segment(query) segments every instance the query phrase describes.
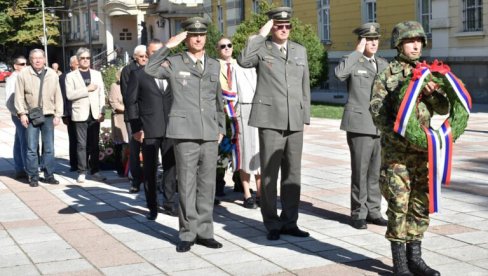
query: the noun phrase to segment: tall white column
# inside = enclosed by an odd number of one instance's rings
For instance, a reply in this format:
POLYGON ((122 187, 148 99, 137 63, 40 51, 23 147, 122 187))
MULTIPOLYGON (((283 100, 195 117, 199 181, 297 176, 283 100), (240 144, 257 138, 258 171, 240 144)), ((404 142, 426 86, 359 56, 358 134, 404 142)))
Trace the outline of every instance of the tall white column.
POLYGON ((112 21, 110 16, 105 15, 105 33, 106 33, 107 61, 109 62, 116 58, 116 53, 114 53, 114 42, 112 30, 112 21))
POLYGON ((450 26, 449 13, 449 0, 432 0, 432 19, 430 23, 431 27, 432 37, 432 42, 431 57, 449 57, 449 30, 450 26))

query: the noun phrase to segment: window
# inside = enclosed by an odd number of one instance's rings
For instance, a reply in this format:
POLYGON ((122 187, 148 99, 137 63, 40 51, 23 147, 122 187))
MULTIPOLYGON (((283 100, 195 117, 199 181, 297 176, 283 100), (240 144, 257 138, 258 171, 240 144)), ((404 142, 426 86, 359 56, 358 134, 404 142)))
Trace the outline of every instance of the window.
POLYGON ((482 31, 483 29, 483 19, 482 0, 463 0, 463 32, 482 31))
POLYGON ((330 41, 330 16, 329 18, 330 10, 330 0, 318 0, 318 5, 317 9, 318 13, 319 29, 319 34, 322 42, 330 41))
POLYGON ((292 7, 292 0, 283 0, 283 6, 288 7, 292 7))
POLYGON ((242 0, 230 0, 232 1, 227 1, 226 12, 226 26, 227 30, 226 34, 229 36, 233 35, 238 25, 243 21, 244 17, 244 1, 242 0))
POLYGON ((372 22, 376 22, 376 0, 363 0, 362 5, 362 19, 363 23, 372 22))
POLYGON ((252 11, 255 13, 259 13, 259 4, 260 0, 252 0, 252 11))
POLYGON ((432 15, 431 10, 432 12, 431 0, 419 0, 417 1, 418 9, 418 19, 420 23, 421 23, 423 27, 425 32, 429 35, 431 32, 430 25, 430 21, 432 17, 432 15))
POLYGON ((222 32, 224 31, 224 22, 223 13, 223 9, 221 5, 218 5, 217 8, 217 18, 219 31, 222 32))
POLYGON ((128 28, 124 28, 123 27, 122 32, 119 33, 119 39, 120 41, 127 40, 132 40, 132 34, 133 33, 129 32, 128 28))

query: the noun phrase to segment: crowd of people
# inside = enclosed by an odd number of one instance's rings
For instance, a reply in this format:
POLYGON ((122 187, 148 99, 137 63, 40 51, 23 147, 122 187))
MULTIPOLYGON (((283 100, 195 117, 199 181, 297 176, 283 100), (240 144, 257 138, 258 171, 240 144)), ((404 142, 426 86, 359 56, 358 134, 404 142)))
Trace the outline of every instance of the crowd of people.
MULTIPOLYGON (((260 209, 269 240, 278 240, 282 234, 308 238, 309 233, 298 227, 301 178, 301 166, 304 126, 310 124, 310 82, 306 48, 290 40, 292 9, 279 6, 268 13, 269 19, 256 34, 251 36, 237 59, 232 58, 233 46, 230 38, 222 37, 217 43, 218 60, 208 56, 205 51, 208 20, 197 16, 182 22, 183 31, 164 43, 156 39, 135 48, 132 62, 117 73, 117 80, 108 93, 108 100, 112 113, 112 132, 115 148, 117 174, 124 176, 124 170, 121 160, 123 144, 128 144, 131 179, 130 193, 138 193, 143 184, 148 209, 147 220, 156 220, 161 206, 165 214, 179 217, 179 241, 175 247, 178 252, 188 252, 195 243, 211 248, 221 248, 222 244, 214 239, 213 218, 218 147, 226 131, 226 115, 232 128, 233 154, 233 170, 239 172, 243 187, 243 207, 260 209), (157 203, 159 155, 163 171, 163 204, 157 203), (278 174, 281 170, 280 186, 281 214, 277 207, 278 174), (257 189, 255 198, 250 192, 250 182, 253 174, 257 189), (169 52, 184 42, 186 50, 173 55, 169 52), (139 156, 141 151, 145 163, 141 166, 139 156)), ((351 225, 358 229, 366 229, 368 223, 387 227, 386 236, 391 242, 394 270, 397 275, 441 275, 421 259, 421 239, 429 224, 426 152, 413 146, 393 131, 395 103, 392 99, 419 60, 427 39, 421 25, 414 21, 397 24, 394 29, 393 46, 399 53, 390 63, 377 55, 380 36, 379 23, 365 23, 353 31, 358 37, 356 49, 342 60, 335 70, 336 78, 347 82, 349 95, 340 127, 346 131, 351 157, 351 225), (381 193, 388 202, 387 221, 381 215, 381 193)), ((54 127, 63 121, 68 128, 70 169, 78 172, 77 183, 84 183, 87 175, 100 182, 106 179, 99 171, 99 140, 100 124, 105 118, 105 92, 101 73, 90 68, 91 52, 81 47, 70 60, 71 72, 59 75, 58 69, 46 68, 44 52, 36 48, 29 53, 30 67, 24 57, 14 59, 15 73, 6 81, 7 105, 16 128, 14 150, 15 178, 26 178, 30 186, 37 187, 40 180, 54 185, 60 182, 54 178, 54 127), (39 171, 44 171, 44 179, 39 178, 39 171), (40 148, 39 135, 43 138, 40 148)), ((423 89, 419 105, 422 123, 427 126, 434 111, 440 114, 446 113, 449 105, 447 98, 439 92, 435 83, 429 81, 423 89)))

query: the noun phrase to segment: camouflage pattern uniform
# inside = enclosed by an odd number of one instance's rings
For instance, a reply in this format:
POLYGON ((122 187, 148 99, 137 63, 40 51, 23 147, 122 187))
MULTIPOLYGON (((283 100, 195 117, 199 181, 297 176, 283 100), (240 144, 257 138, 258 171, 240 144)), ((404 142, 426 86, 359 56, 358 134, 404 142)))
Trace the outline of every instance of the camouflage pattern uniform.
MULTIPOLYGON (((421 240, 429 224, 428 171, 428 159, 427 150, 417 147, 392 130, 401 101, 398 97, 401 88, 405 83, 406 78, 409 77, 418 60, 411 60, 399 51, 397 56, 384 71, 377 76, 373 87, 371 105, 371 112, 376 126, 381 130, 382 164, 380 175, 380 185, 381 191, 388 203, 388 223, 386 238, 391 241, 406 242, 410 241, 421 240)), ((435 91, 432 95, 421 98, 417 105, 418 120, 423 125, 428 127, 433 113, 444 114, 448 113, 449 104, 447 98, 435 91)), ((425 35, 420 25, 420 31, 416 32, 416 26, 407 25, 417 23, 412 21, 397 25, 398 31, 392 35, 392 47, 399 49, 402 39, 414 37, 422 37, 424 46, 427 42, 425 35)))

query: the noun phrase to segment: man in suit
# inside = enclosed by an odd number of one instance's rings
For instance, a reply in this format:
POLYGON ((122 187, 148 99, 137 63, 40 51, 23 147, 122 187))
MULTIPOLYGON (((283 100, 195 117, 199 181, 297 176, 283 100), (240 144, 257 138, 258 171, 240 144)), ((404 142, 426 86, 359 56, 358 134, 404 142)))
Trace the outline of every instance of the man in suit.
POLYGON ((171 38, 164 47, 151 56, 145 70, 150 76, 167 79, 173 96, 173 101, 169 115, 166 137, 174 139, 174 146, 178 179, 180 240, 175 249, 179 252, 189 251, 195 242, 210 248, 221 248, 222 244, 214 239, 213 222, 213 209, 215 193, 216 165, 218 150, 218 145, 225 132, 225 121, 219 77, 220 65, 218 61, 207 56, 204 51, 208 21, 200 17, 194 17, 183 22, 182 26, 185 31, 171 38), (170 49, 175 47, 184 41, 188 50, 169 57, 170 49))
POLYGON ((255 67, 258 75, 257 87, 249 122, 249 125, 259 128, 260 159, 262 175, 261 211, 265 227, 268 231, 267 238, 271 240, 278 240, 281 234, 285 234, 300 237, 308 237, 309 233, 298 228, 297 224, 300 199, 301 171, 301 157, 302 153, 304 124, 310 124, 310 85, 308 64, 306 50, 303 46, 288 40, 292 26, 290 22, 291 16, 291 7, 279 7, 267 12, 270 20, 259 30, 259 34, 251 36, 238 59, 238 63, 245 68, 255 67), (277 177, 281 167, 281 199, 282 211, 279 217, 277 213, 277 177), (271 31, 271 38, 266 38, 271 31))
MULTIPOLYGON (((65 82, 67 73, 63 73, 63 74, 59 76, 59 80, 62 96, 63 94, 64 109, 64 113, 62 118, 63 122, 67 127, 68 134, 69 140, 69 155, 70 171, 77 171, 78 167, 77 160, 77 145, 76 130, 74 122, 71 119, 72 110, 71 105, 71 101, 68 100, 66 96, 66 87, 65 82)), ((70 61, 70 67, 71 71, 78 69, 78 60, 76 56, 71 56, 70 61)))
POLYGON ((376 75, 388 66, 388 62, 384 59, 375 55, 378 49, 380 24, 376 23, 365 23, 353 31, 358 37, 358 43, 355 50, 343 59, 335 69, 335 76, 342 81, 347 81, 347 85, 349 96, 345 106, 340 129, 347 131, 347 141, 349 146, 351 159, 351 225, 357 229, 367 229, 367 222, 378 225, 387 226, 387 221, 381 216, 381 195, 379 187, 379 177, 381 162, 381 149, 379 131, 374 124, 369 110, 372 87, 376 75))
POLYGON ((127 123, 126 126, 129 138, 129 169, 132 177, 131 184, 130 193, 137 193, 139 192, 143 177, 143 172, 141 168, 140 155, 142 148, 142 143, 133 138, 132 133, 131 126, 129 122, 127 110, 128 104, 126 100, 128 96, 128 89, 130 75, 132 71, 137 70, 145 66, 147 62, 146 45, 139 45, 134 48, 133 58, 134 60, 124 67, 121 73, 120 83, 122 95, 126 109, 124 113, 124 119, 127 123))
POLYGON ((87 167, 87 161, 89 158, 90 172, 93 179, 99 181, 104 181, 106 178, 99 173, 99 141, 100 123, 104 121, 105 113, 104 115, 105 98, 104 85, 101 73, 96 70, 90 69, 90 51, 85 48, 79 48, 76 54, 79 64, 79 68, 67 74, 66 79, 66 98, 72 102, 72 120, 75 124, 77 139, 78 174, 77 183, 85 183, 87 167))
MULTIPOLYGON (((175 159, 173 150, 172 139, 165 138, 167 119, 172 100, 170 92, 166 89, 167 85, 166 80, 156 79, 146 73, 141 65, 139 69, 132 71, 129 80, 127 99, 127 113, 131 126, 133 138, 137 141, 143 144, 143 150, 144 164, 143 168, 145 183, 144 184, 147 205, 150 213, 145 217, 150 220, 156 220, 158 211, 156 178, 157 179, 158 158, 159 150, 161 151, 163 170, 163 207, 166 213, 175 217, 177 213, 175 209, 176 177, 175 159)), ((150 56, 163 46, 160 40, 152 40, 147 47, 147 55, 150 56)))

